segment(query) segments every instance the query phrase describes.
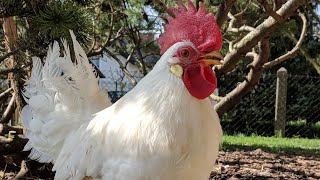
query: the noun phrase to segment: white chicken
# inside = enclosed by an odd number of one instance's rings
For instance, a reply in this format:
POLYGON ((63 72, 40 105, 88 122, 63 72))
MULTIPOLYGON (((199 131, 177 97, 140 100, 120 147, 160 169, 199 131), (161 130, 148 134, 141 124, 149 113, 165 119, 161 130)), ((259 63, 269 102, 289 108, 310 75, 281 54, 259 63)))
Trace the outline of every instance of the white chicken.
POLYGON ((188 8, 179 3, 178 8, 172 10, 176 18, 168 18, 169 23, 165 26, 166 32, 161 35, 159 39, 162 56, 155 66, 134 88, 112 106, 105 94, 99 88, 92 68, 89 64, 83 51, 71 32, 76 56, 76 63, 72 64, 66 44, 64 57, 59 57, 59 47, 56 42, 48 53, 45 65, 42 67, 40 59, 34 57, 32 75, 26 83, 24 94, 28 104, 23 109, 22 116, 24 125, 28 130, 29 141, 24 150, 33 149, 29 157, 44 162, 54 162, 55 179, 60 180, 70 179, 74 180, 89 179, 118 180, 204 180, 208 178, 217 157, 222 131, 217 113, 213 110, 208 96, 215 90, 217 80, 209 64, 219 64, 218 59, 222 56, 217 52, 222 46, 222 36, 212 14, 207 13, 201 2, 198 11, 191 2, 187 0, 188 8))

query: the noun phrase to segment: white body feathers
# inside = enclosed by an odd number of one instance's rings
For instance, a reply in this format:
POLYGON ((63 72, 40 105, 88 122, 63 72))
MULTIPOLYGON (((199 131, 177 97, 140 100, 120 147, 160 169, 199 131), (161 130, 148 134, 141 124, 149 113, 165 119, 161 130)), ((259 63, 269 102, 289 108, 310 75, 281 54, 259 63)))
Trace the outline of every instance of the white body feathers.
MULTIPOLYGON (((217 157, 222 131, 217 113, 213 109, 209 99, 199 100, 191 96, 185 87, 181 79, 170 72, 167 59, 172 57, 174 52, 188 42, 181 42, 174 45, 163 55, 151 72, 147 75, 127 94, 111 106, 99 112, 92 119, 86 110, 87 105, 94 104, 96 99, 87 103, 82 107, 72 104, 64 109, 72 109, 64 112, 64 116, 59 111, 41 110, 41 112, 57 113, 56 123, 79 123, 71 126, 75 129, 64 135, 67 139, 58 141, 63 144, 62 149, 57 149, 54 154, 54 169, 56 173, 55 179, 61 180, 66 179, 79 180, 86 176, 93 179, 114 180, 203 180, 207 180, 217 157), (80 112, 86 112, 86 115, 78 114, 80 112), (79 116, 87 118, 88 119, 79 118, 79 116)), ((24 113, 26 117, 33 116, 35 110, 30 110, 31 103, 29 99, 28 113, 24 113)), ((40 100, 47 98, 40 96, 38 106, 31 107, 37 109, 43 109, 40 100)), ((31 140, 27 147, 38 145, 31 140)), ((47 149, 52 148, 50 140, 46 139, 48 145, 47 149)), ((58 128, 54 135, 59 137, 60 130, 58 128)), ((42 122, 41 127, 37 127, 37 131, 41 130, 45 123, 42 122)), ((43 145, 39 149, 35 148, 38 152, 43 152, 43 145)), ((44 151, 45 155, 51 156, 51 152, 44 151)), ((32 135, 28 138, 37 138, 32 135)), ((93 114, 95 110, 89 110, 93 114)), ((40 87, 38 94, 42 91, 40 87)), ((89 96, 83 98, 88 100, 89 96)), ((55 125, 60 127, 65 125, 55 125)), ((53 91, 58 94, 61 92, 53 91)), ((30 123, 35 120, 34 117, 30 123)))

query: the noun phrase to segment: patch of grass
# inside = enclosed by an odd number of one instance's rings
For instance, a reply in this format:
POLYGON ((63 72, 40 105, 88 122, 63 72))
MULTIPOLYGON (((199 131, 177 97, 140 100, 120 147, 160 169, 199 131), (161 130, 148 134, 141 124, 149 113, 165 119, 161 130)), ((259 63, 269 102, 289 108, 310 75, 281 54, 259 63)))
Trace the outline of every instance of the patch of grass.
POLYGON ((301 155, 320 156, 320 139, 315 139, 293 138, 280 138, 272 137, 250 136, 231 136, 225 135, 222 148, 225 150, 254 150, 259 148, 267 152, 279 153, 285 153, 297 155, 301 155))
POLYGON ((292 121, 288 121, 288 123, 286 124, 293 126, 303 126, 307 124, 306 120, 298 119, 300 120, 292 121))

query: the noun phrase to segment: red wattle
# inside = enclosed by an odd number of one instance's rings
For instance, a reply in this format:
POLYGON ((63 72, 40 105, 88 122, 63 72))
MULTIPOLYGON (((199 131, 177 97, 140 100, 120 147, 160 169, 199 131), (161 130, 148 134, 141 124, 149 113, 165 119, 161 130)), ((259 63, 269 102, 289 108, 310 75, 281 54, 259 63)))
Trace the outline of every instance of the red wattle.
POLYGON ((216 77, 213 72, 213 71, 210 66, 200 63, 196 63, 198 64, 193 64, 189 66, 184 70, 183 81, 186 87, 192 96, 199 99, 203 99, 209 97, 214 91, 217 85, 217 81, 216 77))

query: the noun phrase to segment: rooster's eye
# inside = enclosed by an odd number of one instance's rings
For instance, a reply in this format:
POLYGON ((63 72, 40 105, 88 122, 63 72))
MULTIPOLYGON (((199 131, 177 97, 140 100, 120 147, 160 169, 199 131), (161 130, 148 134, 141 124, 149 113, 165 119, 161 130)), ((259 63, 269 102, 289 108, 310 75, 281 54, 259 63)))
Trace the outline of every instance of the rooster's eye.
POLYGON ((184 49, 182 51, 181 49, 180 55, 181 53, 181 57, 185 58, 189 57, 189 53, 190 54, 188 50, 184 49))

